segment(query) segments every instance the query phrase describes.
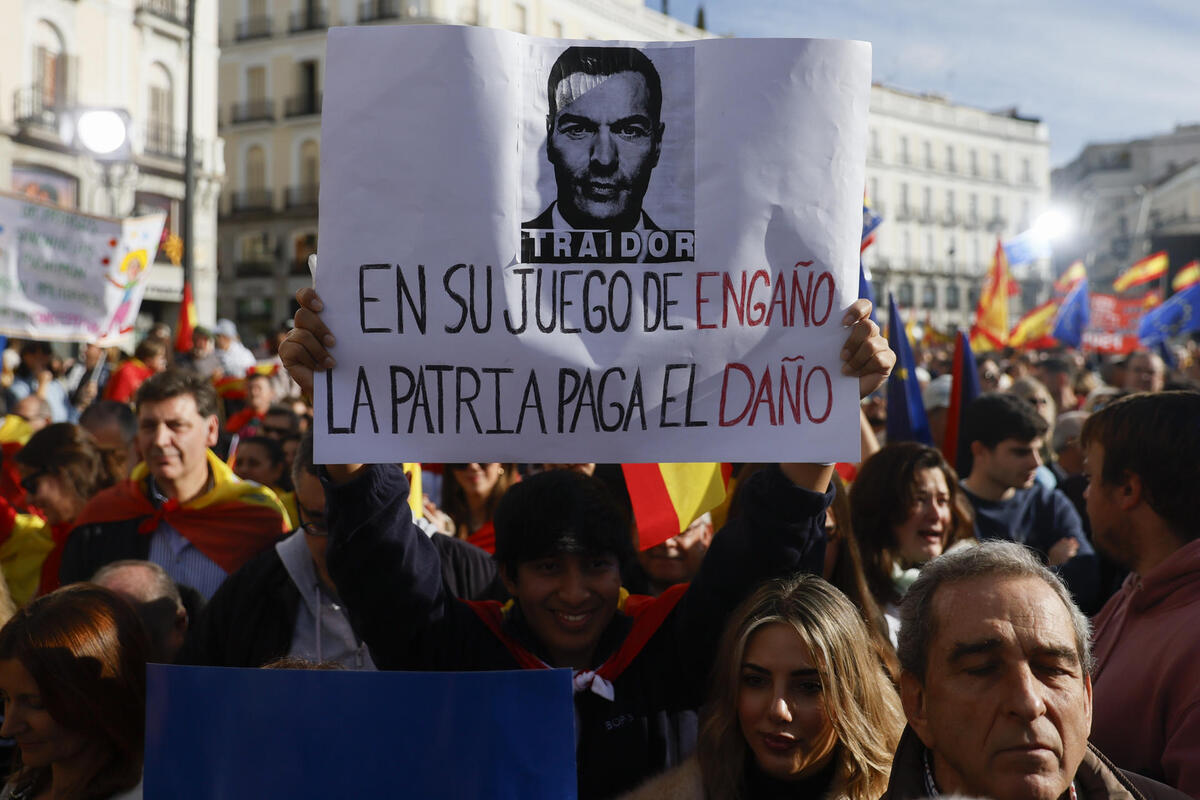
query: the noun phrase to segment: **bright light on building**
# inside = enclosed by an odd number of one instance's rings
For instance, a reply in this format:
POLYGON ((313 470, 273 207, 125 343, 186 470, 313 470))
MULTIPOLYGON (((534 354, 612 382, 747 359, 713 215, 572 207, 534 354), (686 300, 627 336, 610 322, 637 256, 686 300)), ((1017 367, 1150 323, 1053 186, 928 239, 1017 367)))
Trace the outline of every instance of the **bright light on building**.
POLYGON ((80 114, 76 123, 76 134, 80 144, 95 156, 104 156, 114 153, 126 143, 128 133, 126 120, 117 111, 106 109, 87 110, 80 114))
POLYGON ((1058 209, 1050 209, 1040 215, 1034 222, 1033 229, 1039 236, 1049 241, 1059 241, 1070 233, 1072 226, 1071 221, 1067 215, 1058 209))

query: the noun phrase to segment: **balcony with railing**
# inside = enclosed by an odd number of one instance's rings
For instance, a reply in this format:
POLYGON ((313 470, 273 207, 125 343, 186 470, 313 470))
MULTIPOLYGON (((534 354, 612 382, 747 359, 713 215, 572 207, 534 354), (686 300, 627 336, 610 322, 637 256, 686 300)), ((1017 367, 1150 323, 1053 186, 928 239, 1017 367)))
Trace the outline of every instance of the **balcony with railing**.
POLYGON ((303 184, 286 187, 286 208, 293 209, 314 208, 318 205, 319 191, 319 184, 303 184))
POLYGON ((78 105, 70 88, 74 84, 65 79, 65 69, 63 78, 52 87, 38 83, 19 89, 14 93, 13 108, 13 118, 18 127, 23 128, 33 127, 57 132, 60 116, 67 110, 78 105))
POLYGON ((268 16, 257 16, 239 20, 236 25, 235 34, 235 41, 243 41, 255 39, 268 38, 272 36, 272 19, 268 16))
POLYGON ((147 13, 164 20, 180 25, 186 25, 186 10, 185 6, 186 0, 138 0, 137 7, 138 13, 147 13))
POLYGON ((275 121, 275 108, 272 100, 263 98, 235 103, 231 109, 231 120, 234 124, 260 121, 275 121))
POLYGON ((328 14, 326 8, 313 6, 291 13, 289 20, 289 33, 298 33, 324 30, 328 28, 328 14))
POLYGON ((285 103, 285 116, 289 118, 311 115, 320 114, 322 105, 322 95, 318 92, 298 95, 286 98, 285 103))
POLYGON ((234 192, 231 198, 231 212, 235 214, 257 212, 272 211, 274 203, 273 192, 269 189, 250 189, 234 192))
POLYGON ((144 126, 144 136, 143 153, 147 155, 170 159, 183 160, 185 156, 186 137, 183 131, 177 131, 170 123, 149 123, 144 126))
POLYGON ((42 87, 36 85, 17 90, 14 96, 14 119, 19 126, 36 126, 51 129, 57 129, 59 116, 62 110, 58 105, 48 98, 42 87))

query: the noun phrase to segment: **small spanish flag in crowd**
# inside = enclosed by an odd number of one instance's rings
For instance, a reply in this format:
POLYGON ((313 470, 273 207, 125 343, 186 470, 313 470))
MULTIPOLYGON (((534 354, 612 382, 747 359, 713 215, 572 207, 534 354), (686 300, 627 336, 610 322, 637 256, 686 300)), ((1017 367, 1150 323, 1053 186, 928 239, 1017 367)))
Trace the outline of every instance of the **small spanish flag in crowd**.
POLYGON ((631 501, 639 539, 639 548, 643 550, 653 547, 682 532, 700 516, 716 507, 724 500, 731 473, 731 465, 720 463, 643 463, 621 465, 631 501))
POLYGON ((1193 260, 1180 269, 1172 281, 1171 285, 1174 292, 1180 292, 1194 285, 1200 283, 1200 260, 1193 260))
POLYGON ((1050 335, 1060 305, 1058 300, 1052 299, 1036 307, 1022 317, 1013 328, 1009 335, 1008 345, 1013 348, 1022 349, 1042 349, 1055 346, 1056 342, 1050 335))
POLYGON ((1167 252, 1160 251, 1138 261, 1114 280, 1113 285, 1114 290, 1121 292, 1133 287, 1159 280, 1167 271, 1169 266, 1167 252))
POLYGON ((1086 270, 1083 261, 1074 261, 1054 283, 1053 287, 1055 294, 1067 294, 1080 281, 1086 279, 1086 270))
POLYGON ((193 347, 193 333, 198 321, 191 283, 184 283, 182 301, 180 306, 178 323, 176 327, 176 333, 174 348, 177 353, 186 353, 191 351, 193 347))
POLYGON ((987 277, 987 281, 975 312, 975 320, 970 332, 970 342, 973 349, 981 351, 998 350, 1007 346, 1009 330, 1008 318, 1008 298, 1017 292, 1017 286, 1010 276, 1006 257, 1001 242, 997 240, 995 255, 987 277))

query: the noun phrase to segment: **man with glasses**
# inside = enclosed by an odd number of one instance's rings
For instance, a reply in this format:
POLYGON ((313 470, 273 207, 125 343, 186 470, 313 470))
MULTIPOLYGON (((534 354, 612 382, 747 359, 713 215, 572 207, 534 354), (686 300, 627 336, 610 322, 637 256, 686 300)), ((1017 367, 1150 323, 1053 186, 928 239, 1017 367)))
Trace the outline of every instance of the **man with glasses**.
MULTIPOLYGON (((301 441, 292 468, 300 526, 294 532, 232 574, 214 595, 190 631, 177 663, 252 668, 285 656, 316 662, 335 662, 348 669, 371 670, 376 668, 367 648, 354 633, 326 565, 327 532, 325 514, 325 492, 313 459, 313 443, 311 433, 301 441)), ((484 599, 500 596, 495 566, 486 553, 462 541, 437 534, 433 538, 443 557, 443 580, 447 590, 456 596, 484 599)))

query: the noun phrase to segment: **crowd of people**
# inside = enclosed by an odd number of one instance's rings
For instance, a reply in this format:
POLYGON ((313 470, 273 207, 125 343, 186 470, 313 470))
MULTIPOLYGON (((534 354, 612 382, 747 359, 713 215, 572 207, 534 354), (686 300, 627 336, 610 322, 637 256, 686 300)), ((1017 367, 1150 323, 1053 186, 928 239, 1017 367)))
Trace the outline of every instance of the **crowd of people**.
POLYGON ((576 763, 580 798, 919 798, 952 795, 1018 800, 1200 797, 1200 503, 1194 490, 1200 475, 1200 359, 1191 344, 1171 371, 1153 352, 1105 358, 1068 352, 980 354, 979 378, 986 391, 961 412, 958 453, 944 455, 950 354, 937 347, 917 349, 933 443, 886 440, 886 404, 880 394, 896 360, 861 300, 846 312, 845 371, 860 383, 863 457, 857 464, 738 464, 725 502, 660 544, 642 550, 619 464, 316 464, 313 456, 311 385, 337 354, 314 291, 305 289, 293 328, 255 358, 227 319, 197 334, 192 351, 174 354, 169 329, 157 325, 124 360, 91 344, 72 354, 41 342, 17 342, 6 352, 0 472, 0 757, 10 763, 1 798, 140 798, 147 662, 211 666, 455 671, 564 668, 574 671, 576 763))

